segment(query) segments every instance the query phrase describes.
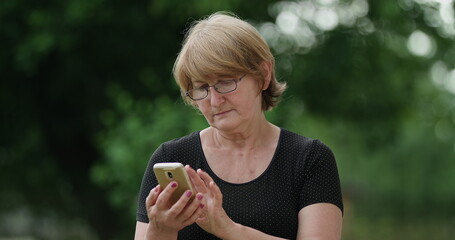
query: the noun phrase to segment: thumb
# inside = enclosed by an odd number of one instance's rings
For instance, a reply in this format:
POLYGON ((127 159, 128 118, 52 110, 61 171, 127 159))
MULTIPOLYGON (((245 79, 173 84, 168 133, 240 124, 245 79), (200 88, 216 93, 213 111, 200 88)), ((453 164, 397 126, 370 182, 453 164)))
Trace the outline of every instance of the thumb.
POLYGON ((222 203, 222 199, 223 199, 222 193, 220 189, 213 180, 209 183, 209 187, 211 191, 212 197, 216 199, 219 203, 222 203))

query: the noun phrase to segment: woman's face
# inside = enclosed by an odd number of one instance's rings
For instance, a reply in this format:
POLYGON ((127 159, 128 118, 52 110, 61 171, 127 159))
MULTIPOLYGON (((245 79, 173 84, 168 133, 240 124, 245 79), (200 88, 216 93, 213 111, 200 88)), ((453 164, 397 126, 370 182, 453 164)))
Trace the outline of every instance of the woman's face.
MULTIPOLYGON (((261 107, 262 101, 262 97, 261 90, 256 80, 252 76, 247 74, 242 80, 237 83, 237 88, 235 91, 223 94, 216 92, 213 87, 209 88, 209 92, 207 97, 201 100, 195 101, 196 106, 202 113, 210 125, 211 126, 219 130, 226 131, 244 131, 249 127, 254 125, 256 121, 259 121, 262 111, 261 107)), ((193 82, 194 89, 195 88, 208 85, 212 86, 222 80, 238 79, 243 76, 243 74, 238 76, 228 77, 211 76, 205 81, 197 81, 193 82)))

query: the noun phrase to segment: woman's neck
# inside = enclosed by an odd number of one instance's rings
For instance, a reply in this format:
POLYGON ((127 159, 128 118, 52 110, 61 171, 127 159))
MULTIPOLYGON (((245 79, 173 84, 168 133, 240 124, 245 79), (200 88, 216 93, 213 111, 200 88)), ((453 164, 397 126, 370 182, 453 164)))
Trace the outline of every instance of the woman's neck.
POLYGON ((262 146, 267 145, 268 140, 274 139, 274 135, 279 134, 279 128, 267 121, 264 117, 260 122, 251 126, 245 126, 243 130, 235 132, 236 131, 228 132, 219 130, 212 127, 208 128, 207 131, 210 141, 208 142, 211 146, 219 148, 231 148, 242 149, 240 148, 251 149, 259 148, 262 146))

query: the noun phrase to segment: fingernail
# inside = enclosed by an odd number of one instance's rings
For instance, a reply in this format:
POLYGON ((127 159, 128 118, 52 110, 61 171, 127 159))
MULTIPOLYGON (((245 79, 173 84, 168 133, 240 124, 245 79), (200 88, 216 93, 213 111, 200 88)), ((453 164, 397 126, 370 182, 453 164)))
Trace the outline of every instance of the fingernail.
POLYGON ((192 192, 191 191, 187 191, 186 194, 187 197, 191 197, 192 196, 192 192))
POLYGON ((153 190, 156 192, 158 192, 158 187, 155 187, 153 190))
POLYGON ((198 200, 202 200, 203 196, 202 194, 197 194, 197 198, 198 200))
POLYGON ((204 208, 205 205, 201 203, 199 206, 200 208, 204 208))
POLYGON ((175 188, 177 185, 176 181, 175 183, 174 181, 171 186, 171 187, 175 188))

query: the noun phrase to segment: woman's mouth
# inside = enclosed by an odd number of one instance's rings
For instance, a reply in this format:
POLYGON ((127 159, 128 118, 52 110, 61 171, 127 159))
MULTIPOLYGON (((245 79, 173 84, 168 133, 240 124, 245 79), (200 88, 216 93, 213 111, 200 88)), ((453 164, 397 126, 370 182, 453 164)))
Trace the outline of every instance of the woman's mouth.
POLYGON ((226 114, 232 110, 228 110, 226 111, 222 111, 215 114, 213 115, 216 116, 221 116, 226 114))

